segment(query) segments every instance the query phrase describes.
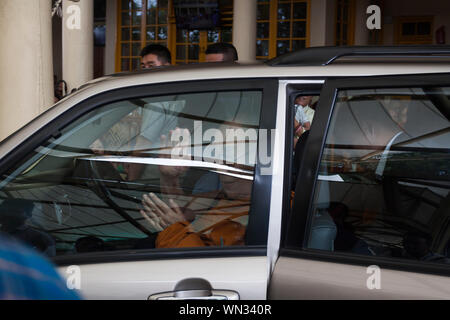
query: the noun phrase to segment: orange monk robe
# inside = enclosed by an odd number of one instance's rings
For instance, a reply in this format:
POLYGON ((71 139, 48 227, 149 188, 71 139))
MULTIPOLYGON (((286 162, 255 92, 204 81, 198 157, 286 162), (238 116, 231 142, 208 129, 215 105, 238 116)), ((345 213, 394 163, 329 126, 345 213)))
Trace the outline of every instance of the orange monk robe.
POLYGON ((178 222, 171 225, 159 233, 156 242, 156 248, 171 248, 190 247, 213 246, 221 246, 244 245, 246 228, 243 224, 232 220, 242 216, 248 215, 249 207, 249 202, 221 200, 215 207, 207 212, 207 215, 215 215, 223 216, 224 219, 196 233, 193 229, 191 223, 187 222, 178 222))

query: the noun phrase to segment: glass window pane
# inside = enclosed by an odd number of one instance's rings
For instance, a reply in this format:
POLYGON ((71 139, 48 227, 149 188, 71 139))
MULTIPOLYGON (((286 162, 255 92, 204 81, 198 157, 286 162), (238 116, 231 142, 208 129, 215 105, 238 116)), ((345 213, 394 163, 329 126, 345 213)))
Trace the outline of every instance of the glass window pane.
POLYGON ((257 56, 263 56, 265 57, 269 55, 269 45, 268 40, 257 40, 257 44, 256 53, 257 56))
POLYGON ((417 35, 430 35, 431 33, 431 24, 428 22, 418 22, 417 25, 417 35))
POLYGON ((445 114, 450 95, 450 87, 423 88, 387 88, 348 90, 340 90, 333 113, 320 166, 314 201, 314 213, 309 244, 310 248, 343 252, 388 258, 405 259, 418 262, 448 263, 448 239, 441 236, 449 232, 449 225, 443 221, 448 219, 446 200, 450 194, 450 172, 448 164, 450 160, 450 123, 445 114), (328 233, 319 237, 319 229, 328 233))
POLYGON ((156 8, 157 6, 158 0, 147 0, 147 7, 148 9, 152 8, 156 8))
POLYGON ((221 41, 224 42, 231 43, 232 41, 232 30, 231 28, 227 28, 223 27, 221 33, 221 41))
POLYGON ((296 19, 306 19, 307 15, 307 5, 305 2, 301 2, 299 3, 294 2, 293 7, 293 18, 296 19))
POLYGON ((122 17, 121 22, 123 26, 130 25, 131 21, 131 12, 122 12, 122 17))
POLYGON ((269 20, 270 10, 270 6, 268 5, 263 4, 259 4, 257 8, 257 20, 269 20))
POLYGON ((290 51, 290 41, 288 40, 284 41, 277 41, 277 56, 284 54, 290 51))
POLYGON ((278 20, 284 20, 291 19, 291 4, 289 3, 278 4, 278 20))
POLYGON ((164 9, 160 9, 158 12, 158 23, 161 24, 167 24, 167 11, 164 9))
POLYGON ((147 25, 153 25, 157 23, 156 18, 156 10, 148 10, 147 13, 147 25))
POLYGON ((176 48, 176 59, 179 60, 185 60, 186 58, 186 45, 177 45, 176 48))
POLYGON ((167 27, 159 27, 158 30, 158 39, 161 40, 166 40, 167 38, 167 27))
POLYGON ((149 40, 156 40, 156 28, 152 27, 147 27, 146 35, 146 39, 149 40))
POLYGON ((131 0, 123 0, 121 1, 122 5, 122 10, 130 10, 131 8, 131 0))
POLYGON ((122 28, 121 33, 122 39, 123 41, 127 41, 130 40, 130 33, 131 29, 129 28, 122 28))
MULTIPOLYGON (((106 104, 91 111, 58 130, 60 136, 51 138, 35 148, 0 179, 0 222, 2 231, 21 239, 48 256, 64 256, 107 251, 212 246, 219 247, 244 245, 253 185, 262 94, 260 90, 234 91, 179 94, 175 95, 143 97, 106 104), (147 209, 158 203, 167 215, 174 209, 178 220, 163 225, 147 209), (185 140, 184 158, 180 159, 179 149, 170 147, 169 142, 176 142, 174 131, 177 127, 182 129, 185 140), (194 133, 201 138, 200 148, 194 148, 194 133), (170 141, 160 140, 164 134, 170 141), (184 240, 183 234, 190 236, 184 240)), ((131 66, 136 67, 140 59, 134 59, 131 66)), ((122 59, 124 71, 128 60, 122 59)))
POLYGON ((162 8, 167 8, 168 6, 168 0, 159 0, 159 7, 162 8))
POLYGON ((301 49, 306 48, 306 44, 305 40, 292 40, 292 51, 295 51, 301 49))
POLYGON ((279 38, 289 38, 290 36, 290 22, 278 22, 277 27, 278 25, 277 36, 279 38))
POLYGON ((143 1, 141 0, 132 0, 132 9, 134 10, 138 10, 142 9, 143 1))
POLYGON ((198 43, 200 38, 200 34, 199 30, 191 30, 193 31, 188 31, 189 41, 191 43, 198 43))
POLYGON ((132 71, 136 71, 140 69, 140 63, 141 59, 139 58, 133 58, 132 61, 132 71))
POLYGON ((416 23, 412 22, 410 23, 403 23, 402 26, 402 35, 406 36, 411 35, 415 35, 416 31, 415 29, 416 25, 416 23))
POLYGON ((189 45, 188 48, 188 59, 191 60, 198 60, 199 58, 199 46, 197 45, 189 45))
POLYGON ((125 56, 130 56, 130 44, 128 43, 124 43, 123 45, 122 43, 121 55, 127 57, 125 56))
POLYGON ((142 12, 140 11, 133 11, 132 18, 132 24, 135 25, 139 25, 141 24, 142 12))
POLYGON ((297 21, 299 22, 293 22, 292 38, 293 37, 306 37, 306 22, 302 21, 297 21))
POLYGON ((141 40, 141 29, 137 27, 136 27, 132 29, 132 40, 137 41, 141 40))
POLYGON ((132 56, 140 56, 141 47, 141 43, 139 42, 135 43, 133 43, 132 46, 132 56))
POLYGON ((258 23, 257 26, 257 38, 269 38, 269 23, 258 23))
POLYGON ((129 71, 130 69, 130 59, 128 58, 122 58, 121 61, 121 71, 129 71))
POLYGON ((177 37, 176 41, 179 43, 183 43, 187 41, 188 37, 187 30, 177 29, 177 37))
POLYGON ((219 31, 212 30, 208 30, 207 33, 207 40, 209 43, 213 42, 211 43, 219 42, 220 40, 220 35, 219 31))

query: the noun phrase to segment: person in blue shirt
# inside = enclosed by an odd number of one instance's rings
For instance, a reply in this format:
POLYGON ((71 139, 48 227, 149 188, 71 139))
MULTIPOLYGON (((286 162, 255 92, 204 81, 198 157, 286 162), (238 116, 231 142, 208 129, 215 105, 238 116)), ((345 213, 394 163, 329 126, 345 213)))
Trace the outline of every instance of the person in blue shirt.
POLYGON ((80 298, 76 292, 67 288, 66 284, 50 262, 33 249, 5 235, 0 234, 0 300, 79 300, 80 298))

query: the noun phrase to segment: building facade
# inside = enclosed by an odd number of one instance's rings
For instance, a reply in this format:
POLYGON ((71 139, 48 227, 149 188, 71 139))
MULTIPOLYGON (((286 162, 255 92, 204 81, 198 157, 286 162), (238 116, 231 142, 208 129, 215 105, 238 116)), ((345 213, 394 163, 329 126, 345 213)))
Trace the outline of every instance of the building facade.
MULTIPOLYGON (((449 43, 449 34, 444 31, 450 27, 450 2, 438 0, 423 1, 379 0, 219 0, 221 19, 220 27, 203 30, 185 30, 177 27, 175 9, 178 0, 108 0, 108 6, 114 6, 110 13, 116 17, 107 16, 106 23, 112 23, 116 33, 115 42, 108 45, 114 49, 114 71, 133 71, 139 66, 139 49, 150 43, 159 43, 168 47, 173 54, 175 64, 202 62, 204 58, 204 51, 208 44, 220 41, 235 43, 233 35, 246 33, 250 30, 239 28, 243 21, 234 21, 238 19, 246 20, 254 18, 256 27, 256 35, 249 35, 249 39, 254 39, 255 54, 251 58, 262 60, 273 58, 284 53, 311 46, 338 45, 385 45, 449 43), (367 8, 371 5, 376 5, 380 8, 381 29, 369 30, 366 25, 368 17, 367 8), (248 6, 257 13, 244 12, 238 7, 244 2, 256 2, 254 6, 248 6)), ((245 52, 250 49, 241 46, 240 51, 245 52)), ((111 70, 111 65, 105 68, 111 70)))

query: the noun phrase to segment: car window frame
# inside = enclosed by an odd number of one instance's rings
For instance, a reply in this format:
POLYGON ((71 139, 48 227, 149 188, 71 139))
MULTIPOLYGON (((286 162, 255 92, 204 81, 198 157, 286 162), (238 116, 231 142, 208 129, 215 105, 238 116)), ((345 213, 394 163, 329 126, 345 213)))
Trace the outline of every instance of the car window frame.
POLYGON ((440 73, 438 74, 423 74, 357 77, 331 77, 327 78, 321 92, 313 123, 304 151, 308 156, 304 158, 300 165, 293 205, 293 208, 283 223, 284 235, 280 250, 280 255, 290 257, 363 266, 375 265, 386 268, 397 270, 429 274, 450 276, 450 266, 443 264, 409 260, 398 258, 389 258, 373 256, 364 256, 356 254, 337 252, 330 252, 311 249, 306 248, 310 227, 312 222, 314 195, 320 163, 339 90, 373 89, 378 88, 390 88, 450 86, 450 73, 440 73), (299 181, 303 181, 300 191, 299 181))
MULTIPOLYGON (((278 89, 278 78, 240 78, 238 79, 203 80, 184 81, 132 86, 105 91, 85 99, 59 115, 50 122, 45 124, 31 136, 0 160, 0 175, 2 175, 37 147, 52 137, 59 137, 61 129, 69 125, 89 112, 105 105, 129 99, 179 94, 225 91, 262 90, 262 103, 260 113, 260 129, 267 129, 269 133, 274 129, 277 109, 278 89)), ((270 175, 261 175, 261 163, 258 156, 256 160, 252 197, 246 236, 246 241, 252 242, 252 246, 233 246, 220 248, 216 247, 182 248, 161 249, 123 250, 108 252, 84 253, 73 255, 52 257, 52 262, 59 266, 75 264, 82 264, 142 260, 205 257, 260 256, 267 254, 267 246, 272 178, 270 175)), ((271 139, 267 139, 269 144, 271 139)))
MULTIPOLYGON (((282 207, 282 220, 286 221, 291 211, 291 194, 293 179, 292 180, 293 163, 294 159, 292 150, 294 149, 293 142, 294 144, 293 129, 293 120, 295 116, 294 108, 290 107, 294 105, 295 97, 300 94, 318 96, 320 97, 321 91, 323 89, 325 81, 323 78, 312 79, 306 78, 300 78, 302 79, 288 80, 285 80, 289 82, 286 86, 286 106, 287 110, 286 114, 285 137, 285 162, 284 181, 287 181, 284 185, 282 207)), ((281 237, 281 243, 283 243, 286 236, 287 223, 282 223, 281 237)), ((316 112, 314 118, 315 120, 316 112)), ((312 126, 315 121, 313 121, 312 126)))

